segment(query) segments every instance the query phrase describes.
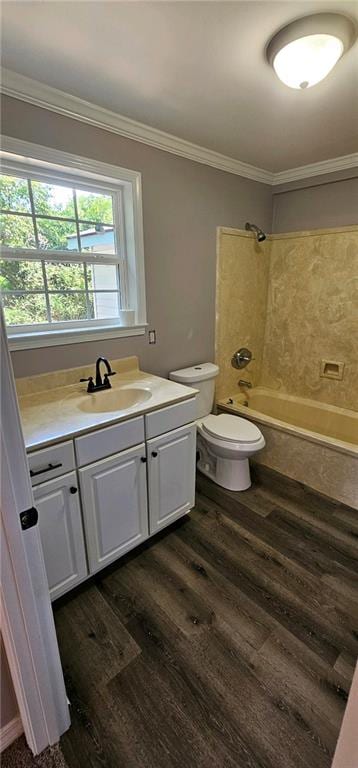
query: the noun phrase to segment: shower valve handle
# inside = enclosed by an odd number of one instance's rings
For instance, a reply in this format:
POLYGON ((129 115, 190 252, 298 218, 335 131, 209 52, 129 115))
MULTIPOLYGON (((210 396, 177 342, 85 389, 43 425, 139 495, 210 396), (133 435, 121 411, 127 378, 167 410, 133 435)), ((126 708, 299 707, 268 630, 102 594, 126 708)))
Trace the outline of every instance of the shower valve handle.
POLYGON ((246 348, 240 348, 232 357, 231 363, 234 368, 241 369, 245 368, 250 362, 254 359, 250 350, 246 348))

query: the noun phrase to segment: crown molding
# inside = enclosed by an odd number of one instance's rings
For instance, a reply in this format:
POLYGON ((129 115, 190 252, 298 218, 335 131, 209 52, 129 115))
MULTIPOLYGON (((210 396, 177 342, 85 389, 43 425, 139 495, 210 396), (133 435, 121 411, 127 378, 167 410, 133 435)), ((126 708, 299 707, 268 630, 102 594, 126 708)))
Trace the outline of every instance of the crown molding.
POLYGON ((272 185, 275 186, 293 181, 297 181, 321 175, 332 173, 339 171, 358 168, 358 153, 346 155, 298 167, 275 173, 273 175, 272 185))
POLYGON ((97 127, 156 148, 215 168, 270 185, 273 177, 272 173, 192 143, 104 108, 103 108, 10 70, 2 69, 0 90, 5 94, 57 113, 64 115, 97 127))
POLYGON ((96 105, 72 95, 10 70, 2 68, 0 90, 4 94, 99 128, 148 145, 160 150, 246 178, 273 186, 334 172, 358 167, 358 153, 343 156, 286 170, 276 173, 262 169, 185 140, 96 105))

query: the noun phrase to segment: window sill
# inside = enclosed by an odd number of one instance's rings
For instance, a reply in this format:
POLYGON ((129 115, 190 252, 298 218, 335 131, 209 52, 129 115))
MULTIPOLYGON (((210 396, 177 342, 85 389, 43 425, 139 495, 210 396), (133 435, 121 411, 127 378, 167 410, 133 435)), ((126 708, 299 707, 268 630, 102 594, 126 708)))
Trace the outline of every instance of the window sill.
POLYGON ((8 343, 10 351, 47 347, 71 344, 114 338, 121 338, 133 336, 144 335, 146 330, 146 324, 131 326, 119 326, 117 325, 92 328, 60 330, 55 330, 32 333, 27 333, 12 335, 8 333, 8 343))

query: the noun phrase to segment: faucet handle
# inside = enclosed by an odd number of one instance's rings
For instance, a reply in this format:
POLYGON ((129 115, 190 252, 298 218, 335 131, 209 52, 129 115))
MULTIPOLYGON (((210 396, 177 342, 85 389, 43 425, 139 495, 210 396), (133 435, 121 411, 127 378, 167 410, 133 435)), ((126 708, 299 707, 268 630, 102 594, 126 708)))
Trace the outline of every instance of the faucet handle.
POLYGON ((93 376, 91 376, 87 378, 82 378, 78 381, 83 382, 88 382, 87 392, 89 393, 93 392, 95 388, 93 380, 93 376))
POLYGON ((103 385, 106 388, 111 388, 111 384, 109 380, 109 377, 114 375, 117 373, 113 371, 109 371, 104 374, 103 385))

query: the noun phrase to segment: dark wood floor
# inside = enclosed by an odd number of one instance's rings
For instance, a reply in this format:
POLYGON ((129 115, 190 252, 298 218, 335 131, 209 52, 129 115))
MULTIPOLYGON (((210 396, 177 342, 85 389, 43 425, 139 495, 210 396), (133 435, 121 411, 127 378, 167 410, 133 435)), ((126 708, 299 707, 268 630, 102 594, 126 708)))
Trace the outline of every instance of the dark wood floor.
POLYGON ((261 468, 250 491, 241 494, 224 491, 199 475, 196 507, 186 519, 106 571, 55 607, 55 616, 68 693, 72 703, 72 727, 60 742, 70 768, 329 768, 349 690, 358 644, 358 575, 357 568, 358 514, 261 468))

